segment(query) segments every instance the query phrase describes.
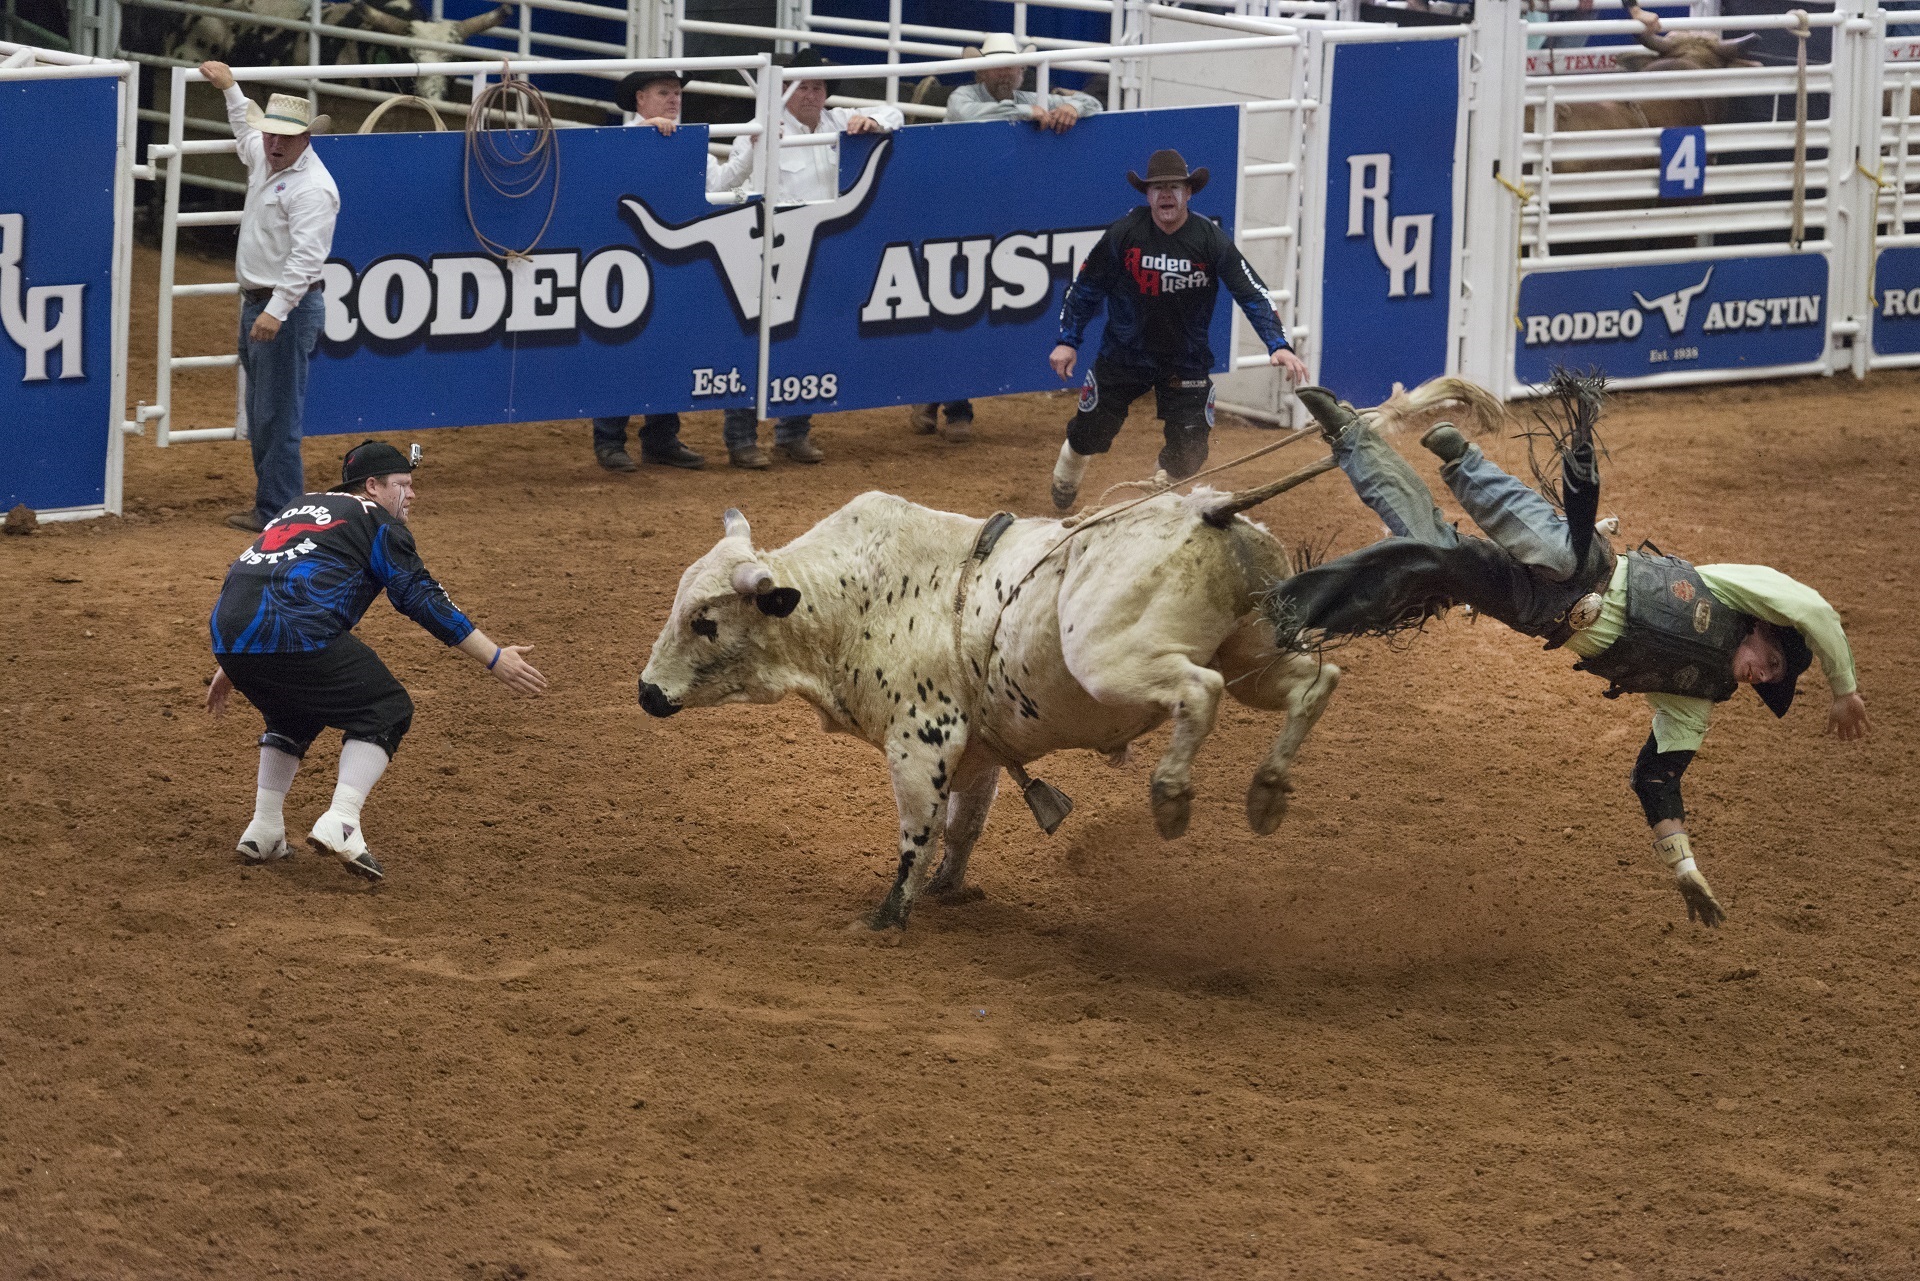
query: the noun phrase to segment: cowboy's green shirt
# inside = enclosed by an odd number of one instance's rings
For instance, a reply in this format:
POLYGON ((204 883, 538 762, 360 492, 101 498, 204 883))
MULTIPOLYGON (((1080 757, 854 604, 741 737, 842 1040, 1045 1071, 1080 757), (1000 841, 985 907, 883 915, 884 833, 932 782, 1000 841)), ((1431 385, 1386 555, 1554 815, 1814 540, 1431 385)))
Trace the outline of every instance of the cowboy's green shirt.
MULTIPOLYGON (((1799 630, 1820 663, 1835 698, 1855 692, 1857 684, 1853 658, 1837 612, 1817 591, 1772 568, 1756 565, 1724 564, 1694 567, 1715 598, 1741 613, 1799 630)), ((1709 700, 1668 694, 1647 694, 1647 702, 1654 708, 1653 731, 1658 751, 1697 751, 1704 739, 1714 706, 1709 700)), ((1621 555, 1602 602, 1601 617, 1590 627, 1573 635, 1567 647, 1584 658, 1593 658, 1612 645, 1625 629, 1627 559, 1621 555)))

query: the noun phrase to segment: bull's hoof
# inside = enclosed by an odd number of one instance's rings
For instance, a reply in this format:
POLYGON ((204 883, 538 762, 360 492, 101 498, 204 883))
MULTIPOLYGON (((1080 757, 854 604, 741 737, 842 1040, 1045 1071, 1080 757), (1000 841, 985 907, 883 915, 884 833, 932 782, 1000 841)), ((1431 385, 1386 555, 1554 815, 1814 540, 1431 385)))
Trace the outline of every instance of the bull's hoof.
POLYGON ((986 897, 984 889, 976 886, 961 885, 950 888, 940 889, 930 889, 928 895, 944 906, 957 907, 982 900, 986 897))
POLYGON ((897 887, 867 920, 868 928, 876 932, 890 929, 906 930, 911 907, 897 887))
POLYGON ((1159 834, 1165 839, 1175 839, 1185 834, 1190 823, 1193 792, 1191 785, 1177 785, 1157 780, 1151 786, 1151 806, 1159 834))
POLYGON ((1247 814, 1249 823, 1254 832, 1264 836, 1274 832, 1284 819, 1288 809, 1290 794, 1294 789, 1286 771, 1270 766, 1257 771, 1249 787, 1247 798, 1247 814))

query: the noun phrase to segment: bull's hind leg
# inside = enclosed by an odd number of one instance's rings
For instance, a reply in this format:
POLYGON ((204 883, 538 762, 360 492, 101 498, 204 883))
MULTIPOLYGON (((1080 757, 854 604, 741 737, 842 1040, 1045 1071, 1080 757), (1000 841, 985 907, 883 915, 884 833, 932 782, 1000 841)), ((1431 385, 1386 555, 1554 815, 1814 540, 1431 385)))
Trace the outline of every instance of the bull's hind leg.
POLYGON ((1164 839, 1172 839, 1184 834, 1189 826, 1193 793, 1191 770, 1196 753, 1214 726, 1224 682, 1219 672, 1195 664, 1184 653, 1168 652, 1146 657, 1127 653, 1116 646, 1106 648, 1084 673, 1068 657, 1075 676, 1094 699, 1109 706, 1155 706, 1173 722, 1172 742, 1152 774, 1150 796, 1157 829, 1164 839))
POLYGON ((1320 717, 1339 680, 1339 668, 1306 655, 1275 651, 1264 624, 1251 624, 1238 630, 1222 647, 1215 663, 1225 675, 1227 691, 1246 706, 1286 713, 1286 724, 1250 783, 1247 796, 1247 814, 1251 828, 1261 835, 1271 834, 1285 817, 1292 788, 1289 770, 1303 742, 1320 717))
POLYGON ((928 894, 948 904, 967 902, 984 896, 979 889, 965 886, 965 879, 971 852, 983 830, 996 797, 1001 771, 1000 766, 983 755, 963 759, 949 798, 942 860, 926 887, 928 894))

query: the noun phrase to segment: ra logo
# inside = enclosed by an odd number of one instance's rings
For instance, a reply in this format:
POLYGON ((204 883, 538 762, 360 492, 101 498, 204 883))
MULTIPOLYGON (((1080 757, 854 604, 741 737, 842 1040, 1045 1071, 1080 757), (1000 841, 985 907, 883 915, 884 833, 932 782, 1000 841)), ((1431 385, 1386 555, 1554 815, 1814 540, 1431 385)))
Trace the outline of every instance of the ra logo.
POLYGON ((1408 273, 1412 274, 1412 296, 1429 296, 1435 214, 1390 215, 1391 154, 1385 153, 1349 155, 1349 194, 1347 238, 1365 237, 1370 231, 1376 255, 1390 275, 1389 298, 1408 297, 1408 273))
POLYGON ((60 355, 60 379, 84 378, 82 358, 83 284, 24 287, 22 261, 25 249, 25 218, 19 213, 0 213, 0 329, 25 352, 24 382, 48 380, 48 355, 57 349, 60 355), (51 321, 48 313, 57 309, 51 321))

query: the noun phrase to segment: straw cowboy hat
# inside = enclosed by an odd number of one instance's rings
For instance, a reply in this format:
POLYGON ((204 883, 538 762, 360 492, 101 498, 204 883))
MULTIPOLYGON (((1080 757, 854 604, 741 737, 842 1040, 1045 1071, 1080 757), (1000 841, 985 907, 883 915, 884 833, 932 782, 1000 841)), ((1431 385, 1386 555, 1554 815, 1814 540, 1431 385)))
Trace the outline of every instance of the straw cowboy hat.
POLYGON ((1165 182, 1183 182, 1189 185, 1191 194, 1198 194, 1209 182, 1209 170, 1204 167, 1189 172, 1186 162, 1177 150, 1161 149, 1151 154, 1145 179, 1130 170, 1127 179, 1138 191, 1145 193, 1151 184, 1165 182))
POLYGON ((985 37, 980 47, 967 46, 963 50, 963 57, 971 58, 976 57, 1035 52, 1036 46, 1030 43, 1023 47, 1019 46, 1012 35, 1007 33, 992 33, 985 37))
POLYGON ((325 134, 330 126, 330 117, 325 114, 313 117, 311 105, 305 97, 276 93, 271 95, 264 111, 255 103, 249 100, 246 107, 247 124, 261 132, 282 135, 325 134))

